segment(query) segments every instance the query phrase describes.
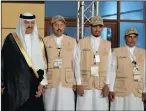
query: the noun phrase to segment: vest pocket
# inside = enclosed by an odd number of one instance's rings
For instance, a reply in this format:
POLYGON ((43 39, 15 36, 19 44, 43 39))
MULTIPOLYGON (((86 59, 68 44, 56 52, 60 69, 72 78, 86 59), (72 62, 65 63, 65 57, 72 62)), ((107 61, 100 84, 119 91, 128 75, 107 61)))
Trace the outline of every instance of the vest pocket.
POLYGON ((56 56, 58 52, 55 50, 57 49, 53 50, 55 49, 51 47, 51 48, 48 47, 46 48, 47 54, 48 59, 52 59, 56 56))
POLYGON ((89 49, 82 49, 81 52, 81 63, 80 67, 81 65, 81 70, 90 70, 91 68, 92 63, 91 65, 92 62, 90 61, 93 61, 93 57, 90 57, 94 55, 91 55, 91 50, 89 49))
POLYGON ((49 59, 48 62, 48 68, 53 68, 54 66, 54 59, 49 59))
POLYGON ((137 88, 138 92, 138 93, 142 94, 144 86, 143 82, 141 81, 139 81, 138 84, 137 88))
POLYGON ((48 83, 51 83, 52 81, 52 74, 49 70, 47 73, 47 79, 48 83))
POLYGON ((126 92, 127 88, 126 87, 126 80, 123 79, 125 78, 116 78, 115 85, 115 92, 119 93, 123 93, 126 92))
POLYGON ((72 58, 73 54, 73 48, 67 48, 63 51, 65 51, 64 54, 68 57, 72 58))
POLYGON ((66 83, 73 84, 74 76, 74 71, 73 73, 72 68, 66 68, 65 71, 65 79, 66 83))
POLYGON ((81 71, 81 78, 83 86, 87 87, 89 83, 90 75, 90 71, 81 71))
POLYGON ((137 63, 141 65, 142 64, 143 66, 144 62, 144 59, 143 58, 139 58, 139 60, 137 60, 137 63))
POLYGON ((101 61, 99 64, 100 68, 100 71, 107 71, 108 67, 107 62, 108 64, 108 54, 107 56, 103 55, 100 57, 101 61))
POLYGON ((49 68, 47 73, 47 77, 48 83, 58 83, 60 80, 60 76, 61 72, 59 68, 49 68))
POLYGON ((63 56, 63 66, 66 67, 72 67, 73 61, 72 63, 73 59, 73 49, 72 48, 68 48, 64 50, 63 50, 62 54, 63 52, 62 58, 63 56))
POLYGON ((127 77, 124 72, 125 71, 121 72, 119 70, 116 72, 116 76, 119 78, 126 78, 127 77))
POLYGON ((116 72, 117 75, 116 76, 120 78, 126 78, 127 77, 127 73, 129 73, 130 71, 130 74, 133 69, 133 65, 132 67, 131 61, 127 56, 121 55, 121 56, 117 58, 117 74, 116 72), (125 65, 125 63, 126 63, 126 64, 125 65))
POLYGON ((103 88, 106 82, 106 76, 101 76, 99 80, 99 87, 102 88, 103 88))

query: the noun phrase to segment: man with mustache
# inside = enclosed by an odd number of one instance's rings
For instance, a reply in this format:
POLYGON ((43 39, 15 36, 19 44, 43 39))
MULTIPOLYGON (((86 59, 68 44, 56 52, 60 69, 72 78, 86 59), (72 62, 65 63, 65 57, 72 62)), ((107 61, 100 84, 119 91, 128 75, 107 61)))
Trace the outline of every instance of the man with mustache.
POLYGON ((47 68, 47 76, 48 84, 43 97, 44 97, 45 110, 47 111, 50 110, 75 110, 75 102, 73 89, 73 85, 76 86, 77 93, 80 95, 83 95, 83 91, 81 85, 80 75, 79 54, 80 54, 79 51, 76 41, 72 38, 64 34, 65 29, 66 25, 66 22, 63 16, 59 15, 53 16, 51 22, 54 34, 51 35, 44 38, 45 47, 46 49, 48 70, 47 68))
POLYGON ((111 49, 111 43, 106 40, 102 39, 102 37, 100 36, 103 29, 104 24, 103 23, 103 19, 99 16, 94 16, 93 18, 92 16, 90 27, 91 31, 91 35, 82 39, 79 41, 80 51, 80 72, 81 76, 82 84, 84 88, 84 94, 83 96, 79 96, 78 94, 77 101, 77 110, 108 110, 108 98, 109 90, 108 92, 109 78, 108 73, 110 63, 111 49))
POLYGON ((44 49, 42 39, 39 35, 36 23, 35 15, 32 14, 27 12, 27 13, 20 14, 19 22, 16 28, 16 32, 12 33, 9 34, 6 38, 3 45, 1 53, 2 55, 2 65, 1 69, 2 79, 2 111, 44 111, 43 100, 41 99, 43 99, 41 95, 43 92, 43 88, 47 83, 47 81, 45 75, 46 66, 45 61, 44 54, 44 49))
POLYGON ((115 48, 112 57, 111 73, 110 80, 110 97, 109 95, 111 102, 111 110, 135 110, 139 111, 140 110, 144 110, 144 103, 142 102, 146 101, 146 70, 145 72, 146 66, 146 60, 145 62, 146 57, 145 53, 146 51, 143 49, 136 47, 136 43, 138 39, 138 33, 136 29, 134 28, 130 28, 126 30, 125 34, 125 38, 126 44, 123 46, 119 48, 115 48))

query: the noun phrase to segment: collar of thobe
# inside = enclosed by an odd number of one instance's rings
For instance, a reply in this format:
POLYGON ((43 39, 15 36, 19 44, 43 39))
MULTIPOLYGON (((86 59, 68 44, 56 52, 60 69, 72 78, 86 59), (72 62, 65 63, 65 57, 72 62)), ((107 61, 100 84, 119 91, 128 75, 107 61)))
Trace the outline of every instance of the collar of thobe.
POLYGON ((92 40, 100 41, 100 38, 102 37, 98 36, 100 37, 96 37, 92 35, 90 36, 92 40))
POLYGON ((61 42, 63 39, 63 35, 62 35, 58 37, 57 38, 54 34, 54 38, 56 42, 58 48, 61 48, 61 42))
POLYGON ((96 37, 92 35, 89 37, 91 37, 92 47, 95 55, 96 53, 97 55, 97 52, 99 48, 101 37, 99 36, 100 37, 96 37))
POLYGON ((134 47, 130 47, 126 45, 126 46, 128 49, 129 53, 133 56, 134 55, 135 45, 134 47))
POLYGON ((63 38, 63 35, 62 35, 58 37, 54 35, 54 38, 57 43, 58 41, 61 42, 63 38))
POLYGON ((130 47, 126 45, 127 48, 129 52, 129 54, 131 61, 136 61, 135 50, 135 45, 134 47, 130 47))
POLYGON ((29 39, 31 36, 31 34, 25 34, 25 37, 24 35, 25 39, 29 39))

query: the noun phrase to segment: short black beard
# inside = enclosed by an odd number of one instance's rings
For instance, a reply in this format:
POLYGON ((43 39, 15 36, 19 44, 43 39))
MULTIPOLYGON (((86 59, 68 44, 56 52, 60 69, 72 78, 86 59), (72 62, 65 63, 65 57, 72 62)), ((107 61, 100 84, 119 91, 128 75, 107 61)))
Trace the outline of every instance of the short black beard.
POLYGON ((101 35, 99 34, 98 36, 91 34, 95 37, 99 37, 101 35))

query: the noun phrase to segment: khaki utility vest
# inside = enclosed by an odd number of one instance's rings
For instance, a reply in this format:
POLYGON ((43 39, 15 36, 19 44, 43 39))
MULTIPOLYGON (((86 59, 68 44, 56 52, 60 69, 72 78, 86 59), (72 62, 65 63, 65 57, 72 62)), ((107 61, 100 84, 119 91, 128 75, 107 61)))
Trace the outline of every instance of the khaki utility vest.
POLYGON ((44 38, 44 42, 46 50, 47 60, 48 69, 47 70, 47 77, 48 83, 47 88, 55 88, 61 83, 64 87, 71 88, 72 88, 72 87, 75 83, 74 77, 73 64, 72 65, 73 59, 73 53, 75 45, 75 40, 72 38, 68 36, 64 35, 63 34, 62 46, 61 44, 60 54, 60 58, 61 58, 63 62, 61 66, 61 68, 54 68, 54 62, 56 58, 57 60, 58 56, 58 52, 59 54, 57 47, 57 45, 53 36, 53 35, 49 36, 48 36, 44 38))
POLYGON ((117 59, 117 64, 116 77, 114 89, 116 96, 120 96, 122 97, 130 95, 132 93, 137 97, 141 97, 142 95, 142 94, 144 87, 144 64, 145 54, 145 50, 139 48, 135 48, 135 52, 136 60, 138 67, 138 68, 140 72, 140 78, 142 78, 138 81, 134 80, 133 71, 133 65, 129 55, 129 52, 126 46, 123 47, 114 49, 114 50, 113 54, 114 53, 117 59))
POLYGON ((79 42, 81 52, 80 56, 81 54, 80 65, 81 71, 81 75, 82 83, 85 89, 89 90, 93 88, 100 89, 102 89, 105 84, 106 80, 106 75, 108 67, 108 61, 109 53, 111 46, 110 42, 108 42, 108 41, 101 38, 100 45, 98 51, 98 53, 100 57, 100 63, 98 64, 99 66, 99 76, 92 76, 91 73, 91 67, 94 63, 94 55, 91 43, 91 39, 90 37, 86 37, 86 38, 81 39, 79 42))

